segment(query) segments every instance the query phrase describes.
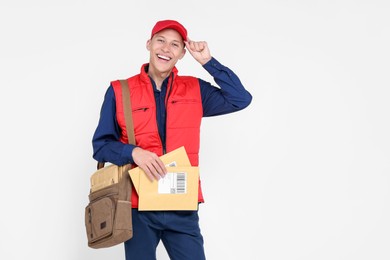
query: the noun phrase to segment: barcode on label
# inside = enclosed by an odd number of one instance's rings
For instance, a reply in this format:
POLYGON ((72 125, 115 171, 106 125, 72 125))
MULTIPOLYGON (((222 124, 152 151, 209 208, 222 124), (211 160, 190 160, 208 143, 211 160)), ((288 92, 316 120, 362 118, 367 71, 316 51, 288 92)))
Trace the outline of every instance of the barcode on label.
POLYGON ((177 193, 186 193, 186 174, 183 172, 179 173, 177 173, 177 193))
POLYGON ((158 193, 163 194, 183 194, 187 193, 187 173, 185 172, 168 172, 165 177, 159 180, 158 183, 158 193))

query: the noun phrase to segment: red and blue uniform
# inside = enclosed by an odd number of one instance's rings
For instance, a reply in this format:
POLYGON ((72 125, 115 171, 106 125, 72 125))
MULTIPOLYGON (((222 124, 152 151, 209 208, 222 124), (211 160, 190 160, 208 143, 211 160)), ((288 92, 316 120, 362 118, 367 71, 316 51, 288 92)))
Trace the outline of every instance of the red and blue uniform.
MULTIPOLYGON (((210 83, 198 78, 178 75, 178 71, 175 67, 170 76, 165 79, 159 91, 154 82, 147 74, 148 64, 142 65, 140 73, 128 79, 129 83, 133 115, 136 146, 129 144, 125 127, 120 86, 118 81, 113 81, 107 90, 101 110, 99 122, 93 137, 93 158, 101 162, 108 162, 118 165, 133 163, 132 150, 137 146, 155 153, 160 156, 181 146, 185 147, 192 165, 197 166, 199 162, 199 140, 201 121, 202 117, 216 116, 235 112, 245 108, 251 103, 252 96, 243 86, 235 73, 213 58, 203 66, 209 73, 219 87, 215 87, 210 83)), ((156 247, 161 239, 171 259, 201 260, 205 259, 203 241, 198 222, 198 211, 137 211, 138 199, 137 195, 134 191, 131 198, 133 207, 132 216, 134 234, 132 239, 125 242, 126 259, 156 259, 156 247)), ((201 187, 199 185, 199 202, 203 202, 201 187)))
MULTIPOLYGON (((164 101, 166 109, 165 111, 166 127, 164 139, 162 139, 159 133, 157 121, 157 111, 153 88, 146 86, 150 86, 150 79, 146 72, 147 63, 141 67, 141 73, 132 77, 127 80, 129 86, 130 92, 135 140, 136 145, 144 149, 155 153, 159 156, 183 146, 184 146, 192 166, 198 166, 199 156, 199 150, 200 128, 203 112, 200 91, 198 78, 186 76, 177 76, 177 70, 175 67, 167 81, 167 94, 164 101)), ((122 90, 119 80, 111 82, 116 99, 116 119, 121 130, 120 139, 121 143, 128 143, 125 118, 123 109, 122 90)), ((131 199, 133 207, 138 208, 138 197, 134 188, 131 199)), ((199 180, 198 202, 204 202, 201 188, 199 180)))
MULTIPOLYGON (((240 80, 234 72, 220 63, 213 57, 204 67, 214 79, 219 88, 204 80, 192 77, 178 75, 175 67, 171 75, 164 81, 160 92, 156 87, 154 82, 147 74, 147 64, 143 65, 139 74, 131 78, 134 82, 130 84, 130 93, 132 98, 133 116, 134 123, 138 122, 140 113, 145 112, 141 115, 148 114, 150 125, 135 125, 136 144, 159 155, 184 145, 191 161, 194 166, 198 165, 199 137, 200 117, 208 117, 226 114, 242 110, 251 103, 252 95, 245 89, 240 80), (153 128, 153 142, 150 135, 144 143, 141 137, 142 130, 153 128), (176 133, 172 132, 178 125, 188 131, 194 123, 194 129, 187 133, 179 129, 176 133), (174 103, 177 96, 183 104, 177 110, 174 103), (140 92, 147 97, 133 98, 140 92), (184 107, 188 108, 181 114, 180 112, 184 107), (184 138, 179 140, 172 140, 181 136, 184 138), (173 114, 174 118, 169 118, 169 114, 173 114), (142 102, 146 103, 144 108, 142 102)), ((111 85, 107 90, 100 113, 100 119, 92 140, 93 148, 93 158, 102 162, 108 162, 118 165, 133 163, 132 152, 135 146, 127 143, 126 131, 124 127, 123 117, 117 115, 122 109, 122 104, 117 104, 119 92, 111 85)))

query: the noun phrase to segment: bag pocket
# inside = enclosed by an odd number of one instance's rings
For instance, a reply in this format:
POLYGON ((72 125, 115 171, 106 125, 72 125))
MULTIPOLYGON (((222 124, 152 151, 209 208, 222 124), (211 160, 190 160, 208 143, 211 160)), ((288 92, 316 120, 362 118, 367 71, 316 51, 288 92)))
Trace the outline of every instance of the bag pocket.
POLYGON ((124 230, 129 231, 127 230, 132 230, 132 208, 131 203, 130 201, 118 200, 117 203, 117 209, 115 219, 115 229, 120 230, 124 230))
POLYGON ((92 243, 98 240, 102 239, 111 235, 113 231, 113 227, 115 208, 115 202, 109 197, 105 197, 101 199, 99 199, 89 203, 85 210, 85 221, 88 240, 89 243, 92 243))
POLYGON ((132 238, 133 234, 132 223, 132 208, 131 203, 130 201, 118 200, 116 206, 116 210, 114 218, 114 223, 113 232, 112 243, 118 244, 119 243, 124 242, 132 238))

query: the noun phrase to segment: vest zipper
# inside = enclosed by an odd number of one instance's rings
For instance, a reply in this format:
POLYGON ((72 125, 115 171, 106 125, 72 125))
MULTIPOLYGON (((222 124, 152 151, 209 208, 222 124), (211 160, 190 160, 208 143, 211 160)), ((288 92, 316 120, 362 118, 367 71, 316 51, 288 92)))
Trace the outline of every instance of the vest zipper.
POLYGON ((164 154, 166 154, 166 146, 167 128, 167 116, 168 100, 171 93, 172 88, 174 79, 174 74, 172 71, 171 75, 170 84, 168 89, 167 90, 165 101, 165 136, 163 141, 162 139, 163 153, 164 154))

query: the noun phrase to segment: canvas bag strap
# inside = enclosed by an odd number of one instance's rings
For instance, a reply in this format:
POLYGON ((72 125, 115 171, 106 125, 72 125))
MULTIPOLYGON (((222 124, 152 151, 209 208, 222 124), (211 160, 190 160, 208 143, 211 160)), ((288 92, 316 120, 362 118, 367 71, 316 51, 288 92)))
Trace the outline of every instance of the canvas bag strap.
POLYGON ((128 82, 127 80, 120 80, 120 81, 122 88, 122 100, 124 108, 124 112, 126 127, 128 139, 128 143, 131 144, 135 145, 135 140, 133 123, 132 114, 131 104, 130 93, 129 89, 128 82))
MULTIPOLYGON (((133 122, 132 115, 131 103, 130 94, 129 88, 127 80, 119 80, 122 88, 122 97, 123 107, 125 119, 126 128, 128 139, 128 143, 131 144, 135 145, 135 139, 133 122)), ((97 165, 97 169, 99 169, 103 168, 105 163, 103 162, 98 162, 97 165)))

